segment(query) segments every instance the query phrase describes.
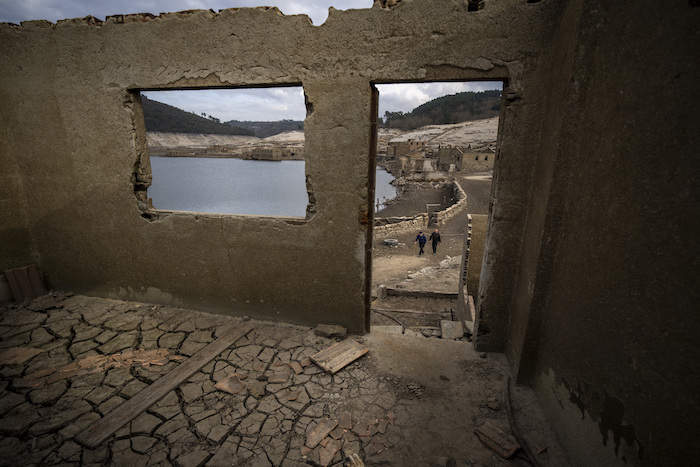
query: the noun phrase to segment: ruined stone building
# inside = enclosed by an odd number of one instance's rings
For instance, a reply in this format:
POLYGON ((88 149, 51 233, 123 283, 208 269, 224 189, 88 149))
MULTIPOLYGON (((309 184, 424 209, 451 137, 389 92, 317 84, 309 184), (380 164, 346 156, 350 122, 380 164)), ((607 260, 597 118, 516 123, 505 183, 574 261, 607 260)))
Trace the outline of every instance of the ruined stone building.
POLYGON ((457 171, 461 171, 464 156, 464 152, 461 148, 457 147, 445 146, 447 147, 439 147, 437 153, 437 163, 440 170, 447 171, 454 165, 453 169, 457 171))
POLYGON ((0 204, 0 265, 5 269, 36 263, 49 287, 92 295, 192 306, 199 309, 309 324, 332 321, 360 333, 369 328, 378 83, 441 81, 498 80, 504 83, 489 225, 475 320, 477 349, 506 353, 516 382, 533 386, 570 456, 582 465, 689 465, 697 463, 698 381, 698 152, 700 57, 700 9, 697 0, 676 0, 664 3, 634 0, 485 0, 480 10, 463 0, 404 0, 389 8, 378 1, 370 10, 331 11, 327 23, 314 27, 306 16, 285 16, 273 7, 110 17, 104 23, 90 17, 51 23, 40 21, 0 25, 0 204), (140 97, 140 90, 292 85, 301 84, 307 97, 305 165, 309 203, 305 218, 264 217, 157 212, 146 203, 151 176, 140 97), (674 162, 658 164, 659 146, 674 162))
POLYGON ((436 156, 438 168, 443 171, 449 171, 451 166, 454 165, 454 170, 458 171, 471 172, 487 171, 493 169, 495 156, 489 148, 479 151, 474 151, 467 148, 447 146, 440 147, 436 151, 436 156))
POLYGON ((292 155, 291 151, 279 148, 273 148, 260 147, 252 149, 250 156, 251 159, 260 160, 276 161, 280 161, 286 158, 290 158, 292 155))
POLYGON ((387 154, 387 158, 391 160, 397 160, 402 157, 407 156, 413 152, 420 152, 425 150, 426 141, 417 141, 413 139, 409 139, 408 141, 392 141, 388 143, 387 154))
POLYGON ((409 176, 413 174, 420 173, 423 171, 425 159, 424 155, 417 151, 418 150, 413 150, 404 155, 399 156, 397 159, 400 165, 401 171, 402 176, 409 176))

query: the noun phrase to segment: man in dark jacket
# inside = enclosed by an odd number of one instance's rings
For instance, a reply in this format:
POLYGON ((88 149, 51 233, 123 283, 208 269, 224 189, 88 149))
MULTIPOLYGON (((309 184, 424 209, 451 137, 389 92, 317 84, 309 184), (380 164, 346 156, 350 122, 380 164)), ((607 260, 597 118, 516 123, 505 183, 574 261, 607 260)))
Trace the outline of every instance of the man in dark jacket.
POLYGON ((424 252, 424 247, 426 243, 427 240, 425 235, 424 235, 422 231, 420 231, 416 238, 415 242, 414 240, 414 246, 416 242, 418 243, 420 248, 419 255, 419 256, 423 254, 424 252))
POLYGON ((433 254, 436 254, 437 245, 442 242, 441 241, 440 235, 437 228, 431 235, 429 238, 430 239, 432 244, 433 254))

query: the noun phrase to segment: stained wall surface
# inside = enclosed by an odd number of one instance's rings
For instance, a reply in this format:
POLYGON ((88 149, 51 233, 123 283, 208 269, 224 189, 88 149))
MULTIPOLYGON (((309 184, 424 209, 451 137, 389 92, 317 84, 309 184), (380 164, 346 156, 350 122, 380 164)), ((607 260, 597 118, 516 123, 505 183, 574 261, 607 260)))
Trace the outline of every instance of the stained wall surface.
POLYGON ((90 17, 53 23, 38 21, 0 27, 2 61, 1 94, 8 141, 2 153, 21 189, 7 191, 8 203, 25 204, 29 235, 17 234, 7 225, 2 229, 22 256, 6 260, 9 266, 35 254, 49 286, 90 294, 184 305, 310 324, 331 320, 357 331, 366 329, 370 293, 368 276, 371 241, 371 119, 376 112, 371 99, 373 82, 473 79, 507 79, 517 91, 536 76, 557 8, 511 1, 477 12, 468 12, 466 3, 447 0, 430 3, 408 2, 391 9, 333 11, 323 26, 313 26, 306 16, 284 16, 275 9, 231 9, 216 13, 202 10, 158 16, 140 15, 110 17, 103 24, 90 17), (310 202, 307 219, 293 219, 187 214, 148 213, 143 195, 151 179, 138 90, 151 89, 288 85, 301 84, 309 102, 306 129, 306 168, 310 202))
POLYGON ((477 300, 476 343, 478 349, 505 352, 517 381, 535 385, 566 446, 586 465, 650 463, 686 455, 690 425, 673 423, 683 408, 698 418, 697 399, 689 390, 696 382, 695 313, 698 247, 690 240, 696 232, 697 113, 691 103, 697 101, 699 8, 680 0, 657 15, 656 2, 543 1, 510 0, 486 1, 484 9, 470 12, 462 0, 402 1, 393 7, 331 12, 325 25, 313 26, 305 16, 283 16, 275 9, 246 9, 113 17, 102 23, 91 18, 0 26, 0 92, 2 205, 9 212, 0 227, 2 269, 37 262, 49 286, 93 295, 133 299, 310 324, 332 321, 359 333, 368 328, 372 211, 374 82, 502 79, 504 87, 489 229, 477 300), (311 199, 306 219, 153 212, 144 202, 150 171, 138 92, 142 90, 283 85, 302 84, 309 104, 305 123, 307 184, 311 199), (655 164, 655 154, 667 156, 663 165, 655 164))
POLYGON ((686 449, 682 446, 696 445, 691 436, 700 417, 697 334, 699 327, 698 294, 698 136, 700 94, 695 84, 700 74, 700 9, 681 1, 662 12, 640 2, 569 1, 553 40, 549 91, 545 99, 544 124, 536 166, 538 181, 533 188, 511 309, 507 356, 519 381, 534 384, 571 456, 582 465, 689 465, 697 462, 698 448, 686 449), (657 163, 662 151, 670 155, 667 165, 657 163))

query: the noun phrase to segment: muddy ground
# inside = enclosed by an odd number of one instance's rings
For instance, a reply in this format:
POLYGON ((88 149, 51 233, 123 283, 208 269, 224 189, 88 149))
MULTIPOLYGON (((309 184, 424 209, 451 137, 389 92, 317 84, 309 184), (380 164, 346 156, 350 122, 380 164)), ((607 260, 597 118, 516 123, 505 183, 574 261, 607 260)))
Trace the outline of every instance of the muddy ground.
POLYGON ((481 443, 473 430, 488 422, 509 433, 516 426, 535 452, 540 466, 569 466, 530 388, 512 386, 508 396, 508 369, 504 354, 476 352, 470 343, 378 332, 350 337, 369 352, 331 375, 309 358, 338 341, 319 335, 309 327, 203 313, 198 310, 56 293, 19 304, 0 308, 0 466, 143 466, 212 467, 236 465, 249 467, 360 466, 528 466, 521 451, 507 462, 481 443), (202 356, 211 345, 229 335, 228 328, 241 331, 234 343, 216 355, 202 356), (194 366, 194 375, 177 377, 174 390, 164 389, 154 400, 149 397, 182 370, 183 365, 194 366), (359 456, 363 463, 351 463, 352 456, 359 456), (508 407, 512 406, 513 423, 509 421, 508 407))

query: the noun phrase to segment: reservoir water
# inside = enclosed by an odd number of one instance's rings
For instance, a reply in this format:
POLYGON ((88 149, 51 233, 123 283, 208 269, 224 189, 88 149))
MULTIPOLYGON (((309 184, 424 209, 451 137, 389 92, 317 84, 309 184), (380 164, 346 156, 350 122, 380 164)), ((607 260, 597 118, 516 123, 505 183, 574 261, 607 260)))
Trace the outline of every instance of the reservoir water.
MULTIPOLYGON (((305 217, 308 200, 305 181, 305 161, 263 161, 228 158, 172 157, 150 156, 153 181, 147 192, 156 209, 215 213, 305 217)), ((375 206, 396 197, 396 188, 390 184, 394 177, 380 167, 376 169, 375 206)))

